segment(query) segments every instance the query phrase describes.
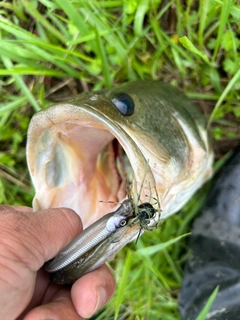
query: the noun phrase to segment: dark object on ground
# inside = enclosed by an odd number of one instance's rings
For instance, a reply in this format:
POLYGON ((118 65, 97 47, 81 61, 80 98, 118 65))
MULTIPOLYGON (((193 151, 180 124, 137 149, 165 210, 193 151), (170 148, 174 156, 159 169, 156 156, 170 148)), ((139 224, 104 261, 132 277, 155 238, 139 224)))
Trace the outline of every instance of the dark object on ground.
POLYGON ((195 220, 190 241, 190 246, 193 253, 186 266, 179 302, 179 308, 182 320, 195 320, 207 301, 214 289, 219 285, 219 292, 206 318, 213 320, 236 320, 240 319, 240 147, 227 162, 217 176, 214 184, 200 217, 195 220))

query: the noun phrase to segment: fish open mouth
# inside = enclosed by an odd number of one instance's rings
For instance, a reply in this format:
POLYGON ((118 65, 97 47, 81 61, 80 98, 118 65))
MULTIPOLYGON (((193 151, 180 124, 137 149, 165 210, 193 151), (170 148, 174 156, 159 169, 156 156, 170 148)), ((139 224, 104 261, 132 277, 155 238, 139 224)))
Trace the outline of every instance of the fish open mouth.
MULTIPOLYGON (((140 153, 131 137, 117 124, 95 110, 81 111, 79 115, 79 107, 72 105, 57 105, 35 115, 31 122, 28 135, 27 157, 29 167, 36 193, 33 203, 34 211, 54 207, 67 207, 76 211, 80 216, 85 228, 106 214, 110 212, 127 197, 126 179, 131 180, 134 175, 133 158, 135 162, 135 171, 137 168, 136 159, 131 153, 140 153)), ((141 160, 147 163, 144 157, 140 155, 141 160)))

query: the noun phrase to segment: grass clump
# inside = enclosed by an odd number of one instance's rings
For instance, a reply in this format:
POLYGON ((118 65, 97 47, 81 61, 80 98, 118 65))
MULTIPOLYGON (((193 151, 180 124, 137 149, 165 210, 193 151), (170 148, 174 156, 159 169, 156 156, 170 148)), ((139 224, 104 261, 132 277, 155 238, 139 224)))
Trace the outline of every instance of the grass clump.
MULTIPOLYGON (((230 0, 184 1, 178 0, 162 1, 158 0, 96 1, 72 0, 28 0, 24 1, 17 0, 10 2, 0 2, 0 88, 1 92, 0 105, 0 203, 31 205, 33 193, 26 166, 25 155, 26 133, 29 120, 35 112, 57 101, 67 100, 71 96, 83 91, 110 87, 119 83, 141 79, 160 79, 181 89, 200 106, 208 118, 217 160, 238 144, 239 138, 240 108, 238 104, 240 88, 239 24, 240 12, 238 1, 230 0)), ((168 241, 189 232, 191 223, 204 201, 209 186, 205 186, 178 214, 170 218, 155 232, 145 234, 139 241, 136 247, 133 243, 119 253, 117 257, 112 263, 116 276, 118 289, 112 301, 94 319, 155 319, 174 320, 179 319, 177 307, 177 297, 182 278, 182 266, 188 255, 185 239, 180 239, 150 256, 143 254, 144 248, 168 241)))

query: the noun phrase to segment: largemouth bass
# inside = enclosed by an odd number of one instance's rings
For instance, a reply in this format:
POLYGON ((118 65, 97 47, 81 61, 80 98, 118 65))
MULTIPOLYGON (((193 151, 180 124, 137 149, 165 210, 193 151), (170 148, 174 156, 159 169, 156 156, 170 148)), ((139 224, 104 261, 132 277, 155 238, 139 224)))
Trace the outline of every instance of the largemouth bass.
MULTIPOLYGON (((124 84, 110 90, 82 93, 67 102, 55 105, 39 112, 32 119, 28 130, 27 159, 31 176, 36 192, 33 202, 34 211, 51 207, 68 207, 76 211, 81 217, 85 229, 117 207, 112 202, 122 202, 127 197, 126 188, 126 176, 132 183, 132 202, 136 211, 140 203, 150 203, 158 212, 161 207, 161 220, 176 212, 184 205, 198 188, 211 176, 213 155, 204 117, 185 95, 171 86, 158 81, 149 80, 124 84)), ((121 239, 122 243, 131 241, 136 235, 136 229, 129 229, 127 240, 121 239)))

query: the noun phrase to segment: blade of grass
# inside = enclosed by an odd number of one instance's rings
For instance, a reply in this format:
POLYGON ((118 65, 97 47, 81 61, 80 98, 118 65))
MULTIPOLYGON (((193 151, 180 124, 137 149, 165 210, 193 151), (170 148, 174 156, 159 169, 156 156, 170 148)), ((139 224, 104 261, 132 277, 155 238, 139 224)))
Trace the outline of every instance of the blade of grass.
MULTIPOLYGON (((183 49, 178 45, 172 41, 172 39, 168 37, 168 35, 164 32, 162 32, 162 37, 163 35, 164 40, 167 43, 171 46, 181 54, 182 58, 184 58, 188 61, 189 59, 190 61, 193 59, 190 59, 189 54, 186 53, 184 49, 183 49)), ((180 41, 180 38, 179 39, 180 41)))
POLYGON ((85 56, 80 53, 74 52, 69 51, 60 47, 51 45, 44 43, 33 41, 10 41, 6 40, 1 42, 6 44, 6 46, 0 48, 0 54, 4 56, 6 55, 14 61, 20 63, 24 65, 28 65, 37 70, 41 69, 42 70, 47 68, 39 63, 42 59, 43 62, 51 62, 59 67, 65 71, 65 76, 68 75, 78 78, 79 76, 76 70, 81 67, 90 74, 96 75, 96 69, 92 68, 78 58, 81 58, 87 62, 91 62, 93 63, 92 59, 85 56), (21 44, 25 46, 25 48, 22 48, 18 45, 21 44), (69 67, 70 65, 74 65, 75 69, 69 67), (33 56, 33 52, 35 53, 33 56))
MULTIPOLYGON (((13 75, 17 84, 22 91, 26 96, 28 100, 31 104, 35 110, 36 111, 42 110, 41 109, 41 108, 31 92, 24 82, 21 76, 17 75, 13 75)), ((7 69, 11 69, 13 68, 13 64, 12 64, 11 60, 7 59, 6 57, 2 57, 2 60, 6 68, 7 69)))
POLYGON ((178 241, 187 236, 191 234, 190 233, 186 233, 188 234, 185 234, 170 240, 164 243, 162 243, 145 248, 137 250, 137 254, 138 253, 141 255, 147 256, 152 255, 164 249, 178 241))
POLYGON ((52 13, 48 12, 47 14, 49 19, 51 20, 52 24, 56 25, 56 26, 61 34, 62 34, 63 43, 65 44, 69 42, 67 41, 72 39, 72 38, 70 34, 68 28, 66 28, 66 25, 64 25, 63 21, 65 21, 68 19, 63 19, 63 17, 61 17, 54 12, 52 13))
MULTIPOLYGON (((187 34, 190 35, 191 33, 192 28, 191 19, 191 10, 193 3, 194 0, 187 0, 186 3, 185 16, 186 26, 187 34)), ((200 9, 200 5, 202 4, 199 4, 199 11, 200 9)))
POLYGON ((196 320, 205 320, 208 313, 214 301, 215 300, 219 290, 219 286, 217 286, 209 298, 206 304, 203 309, 197 317, 196 320))
POLYGON ((181 35, 183 32, 183 17, 184 17, 183 13, 184 9, 183 11, 183 5, 181 1, 179 0, 175 0, 174 3, 175 1, 176 9, 176 13, 178 17, 177 21, 176 30, 178 35, 181 35))
POLYGON ((115 303, 115 307, 114 320, 117 320, 118 318, 119 313, 121 304, 122 304, 124 293, 128 284, 129 278, 130 267, 132 264, 132 262, 133 256, 132 256, 130 251, 128 251, 126 258, 123 265, 123 269, 121 273, 121 277, 120 281, 118 285, 118 289, 116 298, 115 303))
MULTIPOLYGON (((97 29, 99 33, 100 32, 106 30, 111 30, 113 29, 109 25, 110 22, 103 19, 97 15, 92 14, 92 10, 87 7, 86 7, 82 9, 82 12, 85 17, 88 17, 88 21, 92 27, 93 30, 97 29)), ((125 61, 127 57, 126 49, 120 39, 116 36, 114 32, 109 32, 103 35, 103 37, 110 48, 113 48, 113 42, 114 44, 114 48, 120 58, 125 61)), ((93 4, 90 1, 89 4, 93 4)))
POLYGON ((56 57, 51 54, 48 53, 44 50, 40 49, 40 48, 27 43, 26 44, 25 46, 30 50, 31 50, 37 54, 43 59, 47 62, 51 62, 53 64, 57 66, 64 71, 70 76, 77 78, 79 78, 79 72, 78 72, 73 68, 70 67, 68 63, 67 65, 65 62, 67 58, 61 57, 56 57))
POLYGON ((5 56, 15 62, 24 65, 28 66, 31 68, 41 69, 42 68, 41 64, 40 64, 36 62, 39 57, 39 59, 41 58, 36 55, 34 55, 34 59, 36 59, 36 61, 33 60, 33 55, 30 51, 20 47, 18 44, 14 45, 13 45, 8 41, 1 40, 0 53, 1 56, 5 56))
POLYGON ((63 42, 66 39, 63 39, 62 34, 47 21, 41 13, 36 9, 34 7, 31 3, 32 2, 28 1, 22 3, 27 13, 35 19, 45 28, 49 31, 50 34, 56 37, 59 41, 63 42))
MULTIPOLYGON (((56 57, 54 57, 50 54, 36 46, 30 45, 29 46, 26 42, 25 46, 30 49, 31 52, 33 52, 38 55, 46 61, 51 62, 56 65, 70 75, 70 76, 78 78, 80 74, 66 64, 61 62, 61 61, 56 60, 56 57)), ((0 20, 0 27, 1 27, 8 32, 17 35, 17 37, 23 40, 27 40, 30 41, 35 39, 39 41, 37 37, 33 36, 28 32, 11 24, 7 23, 2 23, 0 20)), ((41 41, 45 42, 45 40, 41 39, 41 41)), ((63 57, 62 60, 64 60, 63 57)))
POLYGON ((227 86, 225 88, 218 100, 209 119, 208 123, 208 127, 209 127, 214 118, 214 117, 222 103, 228 94, 233 88, 236 83, 240 80, 240 68, 237 73, 234 76, 229 82, 227 86))
POLYGON ((52 69, 44 69, 40 70, 32 69, 28 67, 27 67, 16 66, 11 69, 0 69, 0 75, 5 75, 3 76, 10 75, 39 75, 57 77, 64 77, 66 74, 62 72, 52 69))
MULTIPOLYGON (((35 41, 33 40, 39 41, 39 38, 35 35, 24 29, 14 24, 8 20, 2 17, 1 16, 0 25, 0 29, 2 29, 6 31, 8 33, 12 35, 16 38, 29 41, 35 41)), ((41 39, 41 41, 46 42, 46 40, 45 39, 41 39)))
POLYGON ((163 252, 166 259, 169 264, 169 265, 171 269, 171 271, 176 280, 179 286, 182 280, 182 278, 172 258, 168 252, 168 251, 164 249, 163 252))
POLYGON ((161 287, 169 291, 170 289, 170 287, 166 278, 156 266, 156 262, 149 256, 143 255, 138 253, 138 251, 137 250, 136 255, 139 255, 140 259, 140 261, 142 261, 147 268, 150 273, 156 276, 157 279, 159 279, 159 287, 161 287))
POLYGON ((18 109, 19 107, 27 102, 27 98, 24 96, 22 97, 17 97, 19 98, 15 100, 15 101, 7 103, 6 105, 4 102, 4 105, 0 104, 0 115, 5 114, 3 113, 8 113, 18 109))
POLYGON ((219 95, 209 93, 205 93, 191 92, 187 92, 185 93, 190 99, 205 100, 217 100, 219 99, 219 95))
MULTIPOLYGON (((51 44, 38 41, 34 41, 8 40, 4 40, 8 43, 11 43, 17 46, 17 45, 22 44, 22 45, 29 44, 30 44, 44 48, 55 55, 57 55, 58 54, 61 59, 65 56, 68 55, 72 56, 77 57, 87 62, 91 63, 96 62, 92 58, 78 51, 74 51, 66 49, 60 46, 58 46, 51 44)), ((25 50, 23 49, 18 46, 18 50, 19 49, 25 50)), ((79 60, 77 60, 77 63, 79 63, 79 60)))
POLYGON ((171 49, 172 53, 175 63, 177 66, 179 71, 182 76, 186 76, 186 69, 183 63, 184 63, 184 60, 182 59, 181 58, 177 50, 176 50, 172 47, 171 49))
MULTIPOLYGON (((86 24, 83 18, 76 9, 72 3, 68 0, 55 0, 55 1, 59 6, 67 15, 72 23, 78 30, 81 35, 87 35, 89 32, 89 30, 87 26, 89 24, 86 24)), ((83 2, 82 5, 79 9, 81 8, 82 10, 83 2)))
POLYGON ((102 64, 102 69, 104 77, 104 82, 106 87, 109 88, 111 87, 112 83, 109 70, 109 66, 104 48, 101 37, 100 37, 97 29, 95 29, 96 39, 97 48, 99 57, 101 58, 102 64))
MULTIPOLYGON (((73 40, 68 41, 68 44, 78 44, 83 43, 97 39, 96 38, 96 33, 92 32, 92 33, 86 36, 82 36, 73 40)), ((104 30, 99 32, 99 36, 101 37, 105 35, 109 34, 115 31, 117 29, 112 29, 114 30, 104 30)))
POLYGON ((204 61, 205 62, 209 65, 211 65, 211 64, 208 57, 194 46, 190 40, 185 36, 184 36, 180 38, 179 37, 179 42, 188 50, 193 53, 201 57, 204 61))
POLYGON ((203 50, 203 44, 204 40, 203 35, 206 24, 208 11, 210 0, 200 0, 199 3, 200 7, 199 8, 199 28, 198 32, 199 44, 200 49, 203 50))
POLYGON ((109 1, 98 1, 98 5, 103 8, 110 8, 121 7, 122 5, 122 1, 113 1, 107 0, 109 1))
POLYGON ((134 33, 136 36, 140 36, 142 34, 143 30, 143 23, 145 15, 148 9, 149 4, 149 0, 141 0, 139 4, 138 5, 135 15, 134 22, 134 33))
POLYGON ((222 7, 219 22, 218 32, 216 41, 213 55, 212 60, 214 62, 215 62, 219 49, 222 39, 228 20, 228 18, 232 2, 232 0, 224 0, 222 3, 222 7))

